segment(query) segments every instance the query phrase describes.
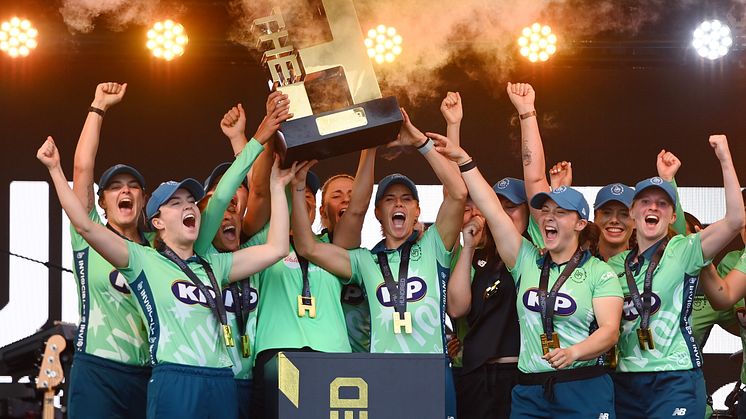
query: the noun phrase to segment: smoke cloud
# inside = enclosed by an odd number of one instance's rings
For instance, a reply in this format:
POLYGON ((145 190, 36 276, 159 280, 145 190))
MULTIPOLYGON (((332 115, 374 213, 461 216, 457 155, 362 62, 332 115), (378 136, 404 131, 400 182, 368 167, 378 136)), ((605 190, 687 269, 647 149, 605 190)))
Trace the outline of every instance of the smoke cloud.
POLYGON ((108 28, 117 31, 123 30, 130 25, 146 25, 151 23, 167 11, 169 16, 176 16, 184 11, 184 7, 170 1, 164 2, 157 0, 63 0, 60 12, 66 24, 72 32, 88 33, 94 29, 97 21, 103 19, 108 28))

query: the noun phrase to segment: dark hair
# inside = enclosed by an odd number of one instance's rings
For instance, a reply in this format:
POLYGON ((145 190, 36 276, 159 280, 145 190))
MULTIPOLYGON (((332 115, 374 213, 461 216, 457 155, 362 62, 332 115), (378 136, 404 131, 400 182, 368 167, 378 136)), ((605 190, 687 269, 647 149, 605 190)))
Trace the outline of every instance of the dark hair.
POLYGON ((599 227, 594 223, 589 220, 584 229, 580 231, 579 240, 579 244, 582 249, 589 250, 595 256, 598 252, 598 245, 600 237, 601 232, 599 227))
POLYGON ((692 233, 696 232, 695 227, 699 227, 697 228, 702 229, 704 228, 702 223, 693 215, 690 213, 686 212, 684 213, 687 227, 690 233, 692 233))

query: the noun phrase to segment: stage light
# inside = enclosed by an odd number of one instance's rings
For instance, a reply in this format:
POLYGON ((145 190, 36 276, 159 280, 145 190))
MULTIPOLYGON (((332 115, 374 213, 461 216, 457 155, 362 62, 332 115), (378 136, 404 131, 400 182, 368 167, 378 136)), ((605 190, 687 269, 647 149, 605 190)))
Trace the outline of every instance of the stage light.
POLYGON ((188 41, 188 37, 182 25, 169 19, 168 20, 156 22, 147 32, 147 41, 146 45, 155 57, 164 59, 169 61, 176 57, 183 55, 188 41))
POLYGON ((693 33, 693 38, 692 45, 701 57, 713 60, 720 58, 726 55, 733 43, 730 27, 718 20, 709 20, 703 22, 697 27, 693 33))
POLYGON ((557 36, 553 34, 550 27, 546 25, 542 25, 534 22, 531 26, 523 28, 521 35, 518 39, 519 50, 521 55, 528 58, 531 62, 546 61, 556 52, 557 36))
POLYGON ((36 39, 38 32, 33 26, 29 20, 16 17, 13 18, 0 24, 0 50, 6 53, 13 58, 28 56, 32 50, 36 48, 38 44, 36 39))
POLYGON ((366 47, 370 58, 374 59, 377 63, 381 64, 385 62, 391 63, 402 53, 402 37, 397 33, 395 28, 380 24, 375 28, 368 30, 367 37, 364 41, 366 47))

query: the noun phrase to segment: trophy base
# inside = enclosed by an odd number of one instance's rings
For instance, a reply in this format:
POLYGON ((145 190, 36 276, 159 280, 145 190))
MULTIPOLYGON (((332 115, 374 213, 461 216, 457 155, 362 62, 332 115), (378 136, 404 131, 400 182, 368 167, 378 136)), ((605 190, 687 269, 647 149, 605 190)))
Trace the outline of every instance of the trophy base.
POLYGON ((373 147, 393 141, 398 134, 403 120, 397 99, 393 96, 373 100, 332 111, 282 122, 276 137, 276 147, 282 158, 282 168, 290 167, 294 161, 319 160, 373 147))

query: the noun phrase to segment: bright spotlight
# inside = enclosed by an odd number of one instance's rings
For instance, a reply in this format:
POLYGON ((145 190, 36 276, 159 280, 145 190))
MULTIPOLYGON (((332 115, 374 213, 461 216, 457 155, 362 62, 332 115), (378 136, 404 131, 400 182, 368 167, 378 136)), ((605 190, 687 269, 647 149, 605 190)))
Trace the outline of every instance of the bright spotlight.
POLYGON ((703 22, 697 27, 693 33, 693 38, 692 45, 701 57, 713 60, 720 58, 726 55, 733 43, 730 27, 718 20, 709 20, 703 22))
POLYGON ((366 47, 370 58, 374 59, 377 63, 381 64, 385 62, 391 63, 402 53, 402 37, 397 33, 395 28, 381 24, 374 28, 370 29, 367 34, 367 38, 364 41, 366 47))
POLYGON ((25 57, 29 55, 31 51, 37 47, 38 43, 36 39, 38 32, 33 26, 29 20, 16 17, 13 18, 0 24, 0 50, 6 53, 12 58, 25 57))
POLYGON ((557 51, 557 36, 553 34, 551 28, 546 25, 535 23, 530 26, 523 28, 521 35, 518 39, 518 43, 521 55, 528 58, 531 62, 546 61, 557 51))
POLYGON ((188 41, 188 37, 182 25, 169 19, 168 20, 156 22, 147 32, 147 41, 146 45, 155 57, 164 59, 169 61, 176 57, 183 55, 188 41))

